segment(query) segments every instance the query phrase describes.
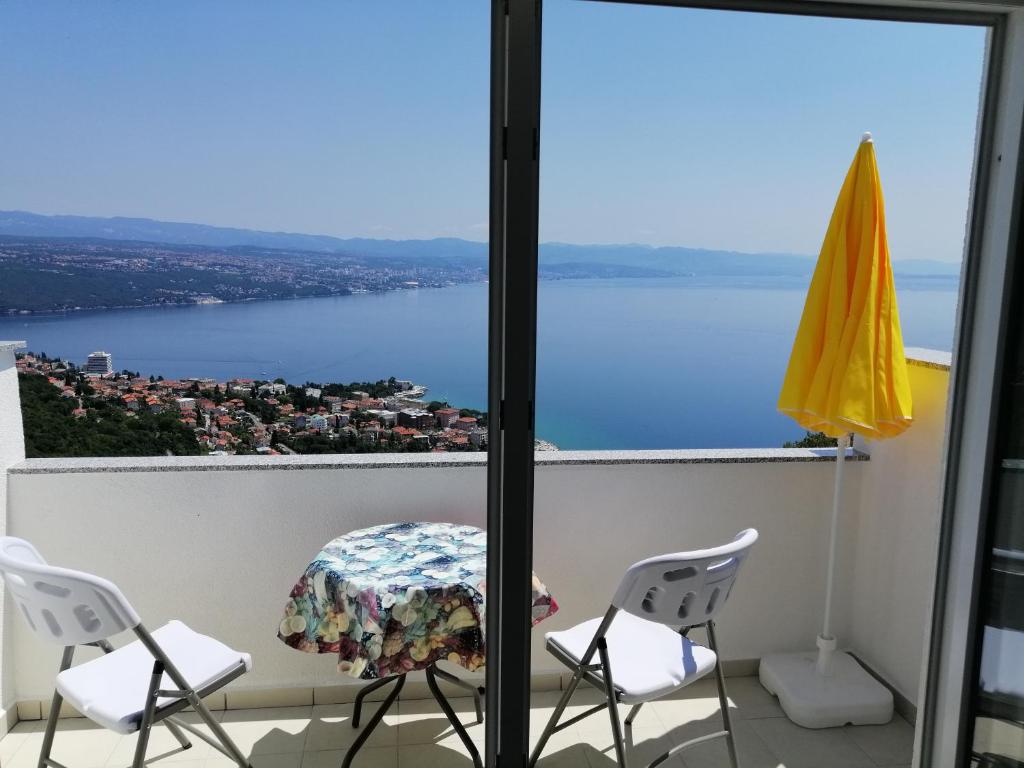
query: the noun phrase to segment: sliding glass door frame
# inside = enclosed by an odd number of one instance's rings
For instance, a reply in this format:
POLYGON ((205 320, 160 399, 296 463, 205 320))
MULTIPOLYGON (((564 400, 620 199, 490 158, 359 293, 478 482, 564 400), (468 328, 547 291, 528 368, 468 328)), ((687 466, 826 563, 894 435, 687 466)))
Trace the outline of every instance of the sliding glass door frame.
POLYGON ((948 439, 928 656, 922 687, 918 729, 920 766, 969 766, 973 734, 972 697, 980 654, 979 615, 989 513, 994 487, 999 408, 1002 397, 1013 271, 1020 259, 1021 207, 1024 200, 1024 12, 1019 10, 1002 18, 992 36, 978 141, 988 150, 980 153, 974 182, 948 420, 948 439))
MULTIPOLYGON (((971 618, 968 650, 963 695, 969 709, 959 747, 962 765, 967 765, 978 742, 973 731, 980 717, 1020 722, 1022 706, 1011 699, 1002 701, 994 694, 983 707, 981 672, 985 647, 985 626, 1003 627, 1001 609, 1008 609, 1011 598, 1000 586, 1006 587, 1008 579, 997 576, 998 565, 993 561, 996 552, 1007 545, 1000 542, 999 517, 1020 511, 1005 505, 1006 484, 1004 459, 1010 451, 1015 437, 1014 408, 1015 386, 1020 364, 1019 350, 1024 339, 1024 267, 1020 262, 1020 255, 1024 253, 1024 199, 1017 198, 1012 238, 1016 245, 1014 253, 1018 256, 1007 261, 1004 318, 1006 322, 999 335, 998 348, 1000 377, 993 398, 991 439, 993 443, 986 481, 985 506, 979 510, 978 542, 980 547, 974 589, 977 599, 976 614, 971 618)), ((1022 757, 1023 742, 1008 748, 1018 753, 1012 757, 1022 757)), ((1024 173, 1024 160, 1019 159, 1019 173, 1024 173)), ((981 742, 992 748, 997 746, 983 738, 981 742)))
MULTIPOLYGON (((1024 125, 1024 6, 905 0, 877 4, 810 0, 580 0, 780 14, 982 26, 989 30, 958 318, 945 454, 944 496, 939 535, 933 616, 918 726, 919 766, 961 765, 968 746, 968 686, 974 666, 973 620, 976 616, 986 504, 990 488, 989 465, 993 447, 995 403, 1001 378, 1001 350, 1007 322, 1008 274, 1019 232, 1024 125)), ((492 0, 489 371, 488 548, 487 768, 524 768, 528 754, 530 673, 530 619, 534 486, 534 427, 536 370, 542 0, 492 0)))
POLYGON ((524 768, 528 754, 532 572, 534 436, 538 251, 540 75, 540 0, 492 0, 491 215, 489 397, 490 420, 488 480, 488 569, 486 762, 489 768, 524 768))

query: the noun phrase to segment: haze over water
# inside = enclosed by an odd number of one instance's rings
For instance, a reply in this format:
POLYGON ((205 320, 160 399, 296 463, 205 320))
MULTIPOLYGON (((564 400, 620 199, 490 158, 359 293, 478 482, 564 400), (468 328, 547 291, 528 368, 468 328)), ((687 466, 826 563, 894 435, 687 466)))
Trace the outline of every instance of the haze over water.
MULTIPOLYGON (((795 423, 776 412, 775 402, 803 305, 807 282, 796 279, 739 278, 697 282, 690 278, 541 281, 539 288, 537 435, 566 449, 770 447, 803 435, 795 423)), ((115 368, 174 378, 194 376, 285 379, 290 383, 359 381, 406 377, 429 387, 427 397, 466 407, 486 408, 487 288, 483 283, 448 288, 301 300, 0 318, 0 339, 26 339, 29 349, 82 363, 88 353, 101 348, 112 353, 115 368)), ((957 295, 955 280, 897 280, 905 345, 951 350, 957 295)))

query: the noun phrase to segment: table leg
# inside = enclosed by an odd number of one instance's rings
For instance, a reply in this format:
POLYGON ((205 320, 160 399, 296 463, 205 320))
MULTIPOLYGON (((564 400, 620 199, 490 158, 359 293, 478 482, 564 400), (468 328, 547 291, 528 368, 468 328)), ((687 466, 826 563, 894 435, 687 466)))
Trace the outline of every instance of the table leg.
POLYGON ((364 686, 357 692, 354 704, 354 709, 353 716, 351 721, 353 728, 358 728, 360 720, 363 701, 366 695, 393 681, 396 676, 388 676, 371 682, 364 686))
POLYGON ((475 686, 468 682, 434 665, 434 672, 436 676, 452 684, 467 690, 473 696, 477 719, 477 723, 483 723, 483 711, 482 698, 485 693, 485 688, 475 686))
POLYGON ((359 749, 363 746, 398 696, 406 680, 406 674, 383 678, 373 682, 364 687, 357 695, 352 722, 353 727, 358 727, 359 716, 361 711, 362 699, 365 695, 389 682, 395 681, 395 685, 370 718, 365 727, 347 751, 344 759, 341 768, 349 768, 359 749))
POLYGON ((428 687, 435 699, 441 707, 447 718, 467 749, 473 761, 475 768, 484 768, 478 750, 448 701, 438 686, 435 675, 437 671, 435 665, 431 664, 425 670, 428 687))

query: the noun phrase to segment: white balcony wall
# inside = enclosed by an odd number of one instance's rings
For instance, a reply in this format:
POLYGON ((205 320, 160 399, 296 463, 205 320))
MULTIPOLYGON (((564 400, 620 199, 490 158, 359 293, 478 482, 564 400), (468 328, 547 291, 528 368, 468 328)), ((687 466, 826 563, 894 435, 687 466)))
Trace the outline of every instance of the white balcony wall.
MULTIPOLYGON (((445 520, 484 525, 486 462, 482 455, 397 455, 387 456, 85 460, 30 460, 11 468, 8 480, 8 531, 36 542, 52 562, 96 572, 119 583, 151 627, 175 617, 254 655, 257 670, 236 683, 239 688, 310 690, 354 681, 338 676, 333 658, 304 655, 277 641, 276 630, 289 589, 324 542, 354 528, 400 520, 445 520)), ((534 629, 534 673, 559 670, 543 649, 543 633, 602 613, 625 567, 648 555, 716 544, 751 525, 762 535, 721 618, 720 642, 727 660, 753 660, 771 651, 811 649, 820 626, 835 459, 800 450, 540 453, 536 481, 535 568, 562 607, 560 613, 534 629)), ((842 642, 885 676, 911 703, 916 702, 934 557, 947 372, 939 368, 913 368, 916 426, 895 441, 869 446, 871 461, 850 461, 838 572, 835 628, 842 642)), ((21 622, 8 621, 6 654, 13 663, 16 700, 29 701, 49 697, 59 650, 38 645, 21 622)))
POLYGON ((870 453, 871 461, 865 464, 859 508, 849 508, 855 519, 854 578, 851 588, 850 634, 845 638, 860 657, 916 705, 919 699, 923 654, 932 601, 941 507, 942 473, 949 380, 950 355, 908 349, 913 361, 909 369, 914 401, 914 425, 897 439, 869 443, 858 447, 870 453))
MULTIPOLYGON (((261 688, 330 686, 342 683, 331 658, 304 655, 279 643, 275 634, 289 590, 325 541, 351 529, 399 520, 447 520, 484 525, 486 468, 480 460, 469 466, 423 465, 423 459, 405 458, 379 469, 337 464, 328 468, 274 469, 271 460, 256 460, 248 470, 173 471, 180 460, 156 460, 154 468, 131 471, 83 471, 14 472, 10 479, 10 531, 35 542, 51 562, 100 573, 118 583, 152 627, 174 617, 254 654, 257 669, 238 684, 261 688)), ((581 463, 541 466, 537 472, 536 545, 535 567, 563 609, 535 631, 534 672, 558 669, 542 650, 542 633, 603 612, 624 568, 633 561, 652 554, 713 544, 728 539, 744 526, 756 526, 763 535, 721 621, 721 641, 728 659, 752 659, 765 652, 812 644, 823 594, 827 509, 832 477, 830 461, 670 463, 588 463, 601 454, 584 454, 581 463)), ((13 623, 18 700, 47 697, 58 660, 58 649, 38 646, 21 622, 13 623)), ((851 493, 855 493, 864 462, 851 466, 851 493)), ((68 461, 64 466, 81 470, 84 463, 68 461)))
MULTIPOLYGON (((0 536, 5 535, 7 528, 7 468, 24 460, 25 454, 22 423, 14 351, 24 346, 23 342, 0 341, 0 536)), ((15 702, 13 666, 11 658, 13 649, 8 641, 10 624, 2 581, 0 581, 0 737, 5 733, 10 723, 7 715, 15 702)))
MULTIPOLYGON (((627 566, 655 554, 706 547, 726 542, 745 527, 756 527, 761 535, 719 619, 719 641, 725 659, 753 660, 768 652, 814 647, 823 601, 834 462, 828 460, 819 462, 758 462, 690 464, 589 465, 556 467, 539 471, 536 479, 535 568, 559 602, 561 611, 534 631, 533 668, 552 668, 543 650, 543 633, 603 614, 627 566)), ((850 462, 849 493, 855 500, 866 462, 850 462)), ((852 561, 846 548, 839 556, 839 584, 848 584, 852 561)), ((846 587, 837 590, 837 629, 845 630, 846 587)), ((844 540, 852 544, 854 532, 845 525, 844 540)))
MULTIPOLYGON (((482 525, 485 517, 485 471, 483 467, 428 468, 211 471, 145 471, 11 475, 10 531, 34 542, 50 562, 98 573, 118 584, 151 629, 174 617, 254 656, 255 670, 238 684, 266 688, 338 684, 334 662, 328 657, 309 656, 285 646, 275 636, 291 588, 326 541, 349 530, 395 520, 447 520, 482 525)), ((44 698, 51 689, 59 653, 34 642, 22 621, 15 625, 18 700, 44 698)))

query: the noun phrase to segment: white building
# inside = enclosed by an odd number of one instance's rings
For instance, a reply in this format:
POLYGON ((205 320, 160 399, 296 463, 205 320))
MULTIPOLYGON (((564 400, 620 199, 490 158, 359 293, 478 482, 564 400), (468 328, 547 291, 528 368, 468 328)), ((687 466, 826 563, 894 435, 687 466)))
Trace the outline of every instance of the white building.
POLYGON ((89 376, 108 376, 113 373, 112 358, 112 354, 102 351, 95 351, 89 355, 83 369, 84 373, 89 376))
POLYGON ((371 409, 366 412, 374 417, 380 422, 382 426, 390 427, 396 425, 398 420, 398 413, 390 410, 375 409, 371 409))
POLYGON ((286 394, 287 388, 285 384, 275 383, 268 383, 261 385, 258 389, 259 394, 268 394, 281 395, 286 394))
POLYGON ((304 390, 306 396, 312 398, 318 398, 321 396, 322 390, 318 388, 308 387, 304 390))

